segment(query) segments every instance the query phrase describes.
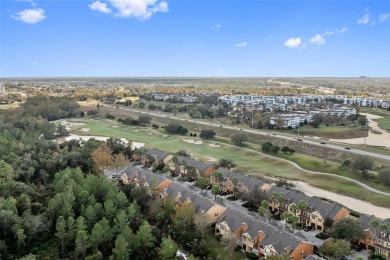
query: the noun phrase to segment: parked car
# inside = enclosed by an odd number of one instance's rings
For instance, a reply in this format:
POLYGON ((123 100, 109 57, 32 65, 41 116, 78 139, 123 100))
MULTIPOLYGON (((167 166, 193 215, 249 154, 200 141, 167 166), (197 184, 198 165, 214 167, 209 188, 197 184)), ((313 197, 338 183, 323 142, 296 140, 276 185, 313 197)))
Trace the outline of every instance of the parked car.
POLYGON ((308 226, 304 228, 304 231, 307 232, 313 229, 312 228, 311 226, 308 226))
POLYGON ((240 130, 243 130, 241 127, 240 130))
POLYGON ((345 147, 346 150, 351 150, 351 148, 349 147, 345 147))
POLYGON ((340 260, 347 260, 349 259, 345 256, 341 256, 340 260))
POLYGON ((221 124, 220 127, 223 127, 221 124))
POLYGON ((327 143, 323 142, 321 142, 319 143, 325 145, 327 143))
POLYGON ((358 252, 362 251, 365 247, 363 245, 359 244, 360 245, 355 245, 354 244, 353 249, 358 252))
POLYGON ((114 174, 113 176, 112 174, 112 178, 116 178, 118 176, 114 174))
POLYGON ((297 139, 297 141, 304 141, 301 139, 297 139))

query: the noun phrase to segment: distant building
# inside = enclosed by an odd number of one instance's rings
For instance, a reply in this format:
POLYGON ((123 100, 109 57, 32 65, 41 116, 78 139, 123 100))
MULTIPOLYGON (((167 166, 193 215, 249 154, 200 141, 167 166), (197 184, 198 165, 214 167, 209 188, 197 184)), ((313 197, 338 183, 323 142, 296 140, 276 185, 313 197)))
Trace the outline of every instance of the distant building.
POLYGON ((5 85, 1 84, 3 85, 0 85, 0 94, 5 94, 6 93, 5 89, 5 85))

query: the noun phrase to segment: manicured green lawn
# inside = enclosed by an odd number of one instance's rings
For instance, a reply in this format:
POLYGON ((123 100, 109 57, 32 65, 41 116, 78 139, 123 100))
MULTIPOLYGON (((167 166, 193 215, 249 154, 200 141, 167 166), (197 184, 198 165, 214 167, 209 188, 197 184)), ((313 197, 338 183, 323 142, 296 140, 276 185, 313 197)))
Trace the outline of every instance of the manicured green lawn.
MULTIPOLYGON (((181 149, 188 151, 196 158, 206 162, 212 158, 216 159, 227 158, 234 161, 239 165, 235 168, 244 173, 252 172, 260 173, 265 175, 281 177, 306 181, 310 184, 331 191, 368 201, 376 205, 381 206, 390 207, 390 196, 382 196, 366 190, 359 186, 349 181, 340 180, 338 177, 316 175, 307 173, 296 168, 289 163, 251 151, 242 150, 240 147, 234 147, 218 143, 222 147, 212 147, 208 144, 216 142, 210 141, 205 141, 201 144, 193 144, 182 141, 184 139, 195 139, 192 137, 186 136, 166 135, 163 129, 157 131, 148 127, 138 127, 121 125, 111 120, 91 120, 87 118, 70 120, 74 122, 84 122, 85 125, 75 126, 73 132, 86 135, 96 135, 118 137, 123 137, 133 141, 142 142, 151 147, 169 152, 175 152, 181 149), (79 130, 82 128, 89 128, 90 132, 86 133, 79 130)), ((322 166, 323 160, 318 159, 298 154, 294 154, 288 158, 305 168, 312 170, 339 174, 347 176, 349 174, 344 171, 338 171, 336 165, 327 161, 328 166, 322 166)), ((246 147, 256 151, 260 151, 260 146, 252 144, 245 144, 246 147)), ((230 139, 217 137, 214 141, 224 141, 229 144, 230 139)), ((281 159, 290 155, 280 154, 281 159)))

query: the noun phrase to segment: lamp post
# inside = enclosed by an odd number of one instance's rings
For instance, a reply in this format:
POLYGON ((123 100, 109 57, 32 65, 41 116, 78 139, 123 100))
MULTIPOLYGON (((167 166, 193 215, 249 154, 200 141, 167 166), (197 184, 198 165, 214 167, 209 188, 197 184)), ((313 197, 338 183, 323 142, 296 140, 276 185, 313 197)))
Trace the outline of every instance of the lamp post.
POLYGON ((364 148, 366 145, 366 139, 368 135, 368 120, 366 116, 365 134, 364 143, 364 148))

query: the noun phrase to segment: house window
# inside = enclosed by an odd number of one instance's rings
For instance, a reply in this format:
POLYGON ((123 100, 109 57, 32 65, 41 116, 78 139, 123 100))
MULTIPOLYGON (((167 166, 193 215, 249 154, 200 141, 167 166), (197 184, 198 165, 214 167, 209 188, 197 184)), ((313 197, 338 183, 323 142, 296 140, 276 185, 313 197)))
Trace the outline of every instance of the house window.
POLYGON ((318 221, 321 222, 324 220, 322 218, 318 218, 318 221))
POLYGON ((311 217, 313 219, 317 218, 316 217, 316 215, 312 214, 311 217))

